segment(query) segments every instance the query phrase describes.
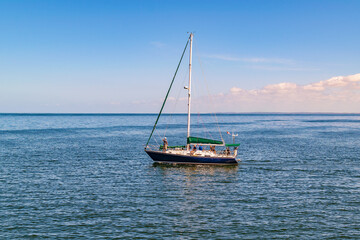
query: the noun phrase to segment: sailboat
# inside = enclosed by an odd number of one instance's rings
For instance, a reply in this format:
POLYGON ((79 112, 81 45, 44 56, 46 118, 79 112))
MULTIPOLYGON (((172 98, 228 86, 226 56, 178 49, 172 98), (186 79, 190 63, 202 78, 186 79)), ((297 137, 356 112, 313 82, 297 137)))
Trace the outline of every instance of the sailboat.
POLYGON ((239 164, 236 158, 237 154, 237 150, 240 144, 233 143, 231 144, 227 144, 222 140, 216 140, 198 137, 194 137, 190 135, 191 100, 191 80, 192 55, 193 33, 190 34, 175 73, 164 101, 151 133, 145 147, 145 151, 155 162, 162 163, 198 164, 210 164, 233 165, 239 164), (187 138, 186 145, 180 146, 168 146, 166 136, 163 140, 165 145, 160 145, 159 149, 153 149, 148 145, 153 134, 163 109, 177 73, 187 47, 190 42, 189 55, 189 86, 184 88, 188 90, 187 131, 187 138), (216 150, 216 147, 221 147, 226 149, 224 150, 216 150), (229 149, 232 148, 232 151, 229 149))

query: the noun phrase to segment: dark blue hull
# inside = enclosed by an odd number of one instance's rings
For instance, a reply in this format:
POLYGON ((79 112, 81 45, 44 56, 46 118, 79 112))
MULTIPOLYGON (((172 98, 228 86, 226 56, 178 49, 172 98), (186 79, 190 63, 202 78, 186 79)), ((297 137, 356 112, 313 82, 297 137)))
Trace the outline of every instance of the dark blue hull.
POLYGON ((213 157, 206 157, 192 156, 178 155, 167 153, 157 151, 145 150, 145 151, 155 162, 166 163, 172 163, 193 164, 216 164, 231 165, 238 164, 235 158, 231 157, 227 158, 213 157))

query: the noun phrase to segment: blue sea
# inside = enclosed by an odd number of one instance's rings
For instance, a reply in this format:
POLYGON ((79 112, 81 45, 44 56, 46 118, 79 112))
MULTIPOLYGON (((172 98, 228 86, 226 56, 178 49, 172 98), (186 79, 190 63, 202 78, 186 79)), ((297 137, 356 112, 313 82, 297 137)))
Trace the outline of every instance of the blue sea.
MULTIPOLYGON (((212 114, 192 115, 192 136, 219 138, 220 133, 227 142, 233 141, 226 131, 239 134, 234 141, 241 143, 238 157, 241 161, 238 166, 155 165, 143 150, 156 118, 155 114, 0 114, 0 239, 360 239, 360 114, 218 114, 216 119, 212 114)), ((186 126, 186 114, 163 116, 150 144, 155 145, 166 135, 170 145, 185 144, 186 126)))

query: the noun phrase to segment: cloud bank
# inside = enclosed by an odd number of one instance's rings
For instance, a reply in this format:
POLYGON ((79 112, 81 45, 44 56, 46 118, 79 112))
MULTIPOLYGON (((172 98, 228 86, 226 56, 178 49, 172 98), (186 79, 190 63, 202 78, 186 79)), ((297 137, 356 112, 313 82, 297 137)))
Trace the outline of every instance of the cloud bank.
POLYGON ((260 89, 249 90, 245 90, 235 86, 231 88, 228 93, 222 93, 212 96, 212 101, 197 100, 208 105, 206 109, 216 108, 215 112, 340 112, 360 113, 360 73, 354 75, 333 77, 327 80, 321 81, 306 85, 300 85, 290 82, 268 85, 260 89))

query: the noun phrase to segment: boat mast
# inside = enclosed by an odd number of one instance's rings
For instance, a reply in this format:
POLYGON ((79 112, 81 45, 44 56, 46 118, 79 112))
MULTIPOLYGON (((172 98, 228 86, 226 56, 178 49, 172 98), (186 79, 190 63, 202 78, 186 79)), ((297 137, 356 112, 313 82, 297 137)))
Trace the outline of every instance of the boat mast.
MULTIPOLYGON (((188 108, 187 131, 187 140, 190 136, 190 119, 191 101, 191 76, 192 58, 192 47, 193 33, 190 33, 190 46, 189 63, 189 78, 188 95, 188 108)), ((187 144, 187 150, 190 150, 190 144, 187 144)))

